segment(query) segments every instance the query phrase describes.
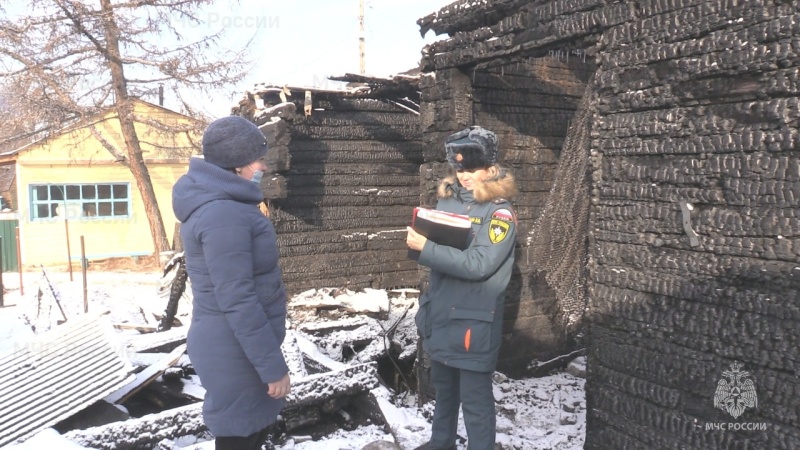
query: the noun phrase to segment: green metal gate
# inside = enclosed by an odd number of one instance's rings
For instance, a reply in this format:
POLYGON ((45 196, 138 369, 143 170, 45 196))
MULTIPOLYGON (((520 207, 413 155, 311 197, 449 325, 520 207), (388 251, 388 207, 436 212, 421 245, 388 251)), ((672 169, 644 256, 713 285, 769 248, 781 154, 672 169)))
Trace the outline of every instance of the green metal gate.
POLYGON ((19 221, 17 220, 0 220, 0 233, 2 248, 2 272, 14 271, 13 272, 19 271, 19 263, 17 258, 16 241, 16 231, 19 221))

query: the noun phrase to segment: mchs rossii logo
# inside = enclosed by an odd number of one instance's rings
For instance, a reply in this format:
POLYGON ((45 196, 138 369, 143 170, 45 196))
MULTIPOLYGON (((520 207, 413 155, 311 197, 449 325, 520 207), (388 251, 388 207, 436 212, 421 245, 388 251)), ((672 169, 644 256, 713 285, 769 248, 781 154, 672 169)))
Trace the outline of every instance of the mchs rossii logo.
POLYGON ((757 395, 754 382, 751 378, 749 372, 741 370, 743 366, 739 363, 735 362, 730 366, 730 370, 726 370, 722 372, 723 377, 718 382, 714 398, 714 406, 727 412, 735 419, 742 415, 747 408, 757 408, 757 395))
MULTIPOLYGON (((713 400, 714 407, 723 410, 736 420, 748 410, 757 408, 757 395, 755 382, 751 374, 743 369, 743 365, 737 361, 730 365, 730 370, 722 371, 722 378, 718 381, 713 400)), ((735 422, 731 423, 716 422, 705 424, 706 430, 766 430, 767 423, 744 422, 746 423, 735 422)))

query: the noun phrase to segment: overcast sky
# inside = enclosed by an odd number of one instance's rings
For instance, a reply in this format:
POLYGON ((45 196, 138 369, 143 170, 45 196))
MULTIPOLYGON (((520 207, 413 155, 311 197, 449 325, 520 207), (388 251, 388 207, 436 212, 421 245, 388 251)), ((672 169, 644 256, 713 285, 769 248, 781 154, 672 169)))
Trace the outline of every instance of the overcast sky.
MULTIPOLYGON (((218 98, 203 100, 205 111, 214 118, 227 115, 231 106, 236 103, 244 91, 259 83, 324 86, 327 76, 359 72, 359 0, 238 0, 223 0, 202 16, 207 21, 207 25, 191 25, 200 32, 207 32, 206 26, 213 30, 226 26, 228 38, 224 44, 232 51, 237 51, 252 37, 251 57, 256 61, 251 74, 241 85, 234 86, 227 92, 221 92, 218 98)), ((366 73, 376 75, 392 75, 417 66, 423 45, 442 38, 429 31, 425 39, 420 36, 417 19, 431 13, 452 2, 452 0, 365 0, 366 73)), ((176 24, 188 29, 190 25, 176 24)))

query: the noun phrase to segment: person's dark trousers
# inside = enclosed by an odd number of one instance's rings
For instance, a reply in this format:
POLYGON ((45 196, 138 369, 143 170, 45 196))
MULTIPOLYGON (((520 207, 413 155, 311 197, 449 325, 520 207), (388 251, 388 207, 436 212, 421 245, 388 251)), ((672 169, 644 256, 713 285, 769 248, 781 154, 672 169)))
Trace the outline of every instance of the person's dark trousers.
POLYGON ((263 430, 245 437, 231 436, 221 436, 215 438, 215 450, 261 450, 262 446, 266 440, 269 432, 267 427, 263 430))
POLYGON ((491 450, 495 449, 496 424, 495 404, 493 394, 491 372, 479 372, 449 367, 436 361, 431 361, 431 378, 435 391, 435 406, 431 438, 428 448, 437 449, 448 449, 454 447, 457 434, 458 413, 460 404, 463 412, 468 441, 468 450, 491 450))

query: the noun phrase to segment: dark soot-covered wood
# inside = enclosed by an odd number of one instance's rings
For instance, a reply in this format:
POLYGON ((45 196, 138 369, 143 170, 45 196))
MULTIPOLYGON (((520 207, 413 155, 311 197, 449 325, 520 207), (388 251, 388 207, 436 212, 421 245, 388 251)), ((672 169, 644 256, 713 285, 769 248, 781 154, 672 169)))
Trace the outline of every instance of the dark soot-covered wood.
POLYGON ((797 69, 800 64, 796 44, 800 29, 797 6, 788 2, 703 2, 686 0, 676 9, 671 2, 655 1, 639 3, 638 18, 606 30, 600 54, 598 116, 594 124, 594 146, 603 158, 595 174, 589 316, 592 323, 589 356, 587 449, 649 448, 663 449, 800 449, 800 414, 797 409, 800 321, 800 179, 797 69), (741 363, 756 387, 758 404, 737 418, 713 405, 717 384, 734 361, 741 363), (690 226, 700 239, 694 247, 684 230, 681 202, 692 203, 690 226), (765 424, 757 430, 706 429, 721 424, 765 424))
POLYGON ((435 77, 423 78, 421 85, 421 117, 426 165, 422 167, 422 203, 431 206, 435 204, 434 188, 448 172, 442 143, 448 134, 473 124, 484 126, 497 134, 502 149, 500 161, 513 171, 521 194, 514 203, 518 221, 518 241, 515 271, 508 289, 504 319, 504 330, 499 369, 509 373, 522 374, 533 358, 545 359, 570 350, 573 336, 568 335, 553 292, 535 269, 535 263, 527 258, 527 236, 535 219, 539 216, 553 182, 560 148, 568 131, 569 124, 594 67, 594 62, 580 59, 537 58, 504 62, 499 59, 486 67, 467 70, 445 69, 435 72, 435 77))
MULTIPOLYGON (((592 124, 594 160, 590 245, 589 318, 586 449, 767 449, 786 450, 800 448, 800 381, 800 155, 799 4, 787 1, 648 0, 636 2, 607 2, 599 0, 541 0, 504 10, 511 2, 492 2, 480 6, 484 11, 498 5, 490 23, 466 10, 458 18, 450 12, 421 20, 421 25, 453 36, 430 45, 423 50, 422 69, 437 73, 427 97, 423 88, 423 124, 426 108, 432 113, 431 124, 448 124, 457 108, 458 89, 447 90, 453 68, 510 64, 510 58, 545 57, 561 50, 575 59, 570 49, 585 48, 598 65, 596 114, 592 124), (717 384, 735 360, 742 364, 755 385, 759 404, 736 418, 713 405, 717 384), (698 235, 698 244, 693 246, 685 230, 681 202, 692 203, 688 226, 698 235), (757 424, 758 430, 736 430, 729 424, 757 424)), ((548 91, 481 91, 482 78, 497 76, 480 70, 470 79, 469 94, 475 98, 474 119, 490 127, 509 123, 522 129, 501 133, 501 142, 513 142, 506 155, 515 169, 530 163, 556 167, 562 124, 532 123, 511 116, 538 118, 538 111, 525 112, 526 103, 538 101, 543 111, 556 112, 561 104, 541 97, 548 91), (502 106, 493 116, 487 108, 502 106)), ((522 194, 547 191, 548 175, 523 169, 522 194)), ((531 291, 538 285, 526 275, 512 280, 512 290, 531 291)), ((536 309, 523 302, 505 313, 536 317, 536 309)), ((529 213, 529 220, 536 218, 541 198, 523 197, 529 213)), ((580 94, 564 95, 563 105, 570 109, 580 94)), ((501 73, 498 79, 512 81, 517 74, 501 73)), ((505 341, 519 345, 508 332, 505 341)), ((517 259, 525 258, 526 249, 521 248, 517 259)), ((443 126, 425 133, 443 132, 443 126)))
POLYGON ((507 371, 524 369, 533 359, 546 359, 572 350, 574 336, 566 331, 566 323, 555 293, 537 270, 536 262, 527 257, 527 245, 534 221, 539 217, 555 178, 558 156, 552 151, 559 148, 568 132, 570 123, 594 66, 592 61, 584 62, 580 59, 537 58, 497 66, 477 71, 473 77, 474 122, 496 132, 501 144, 501 162, 509 166, 514 173, 520 193, 514 203, 518 220, 518 244, 516 266, 519 272, 513 275, 507 298, 504 333, 500 367, 507 371))
POLYGON ((407 259, 404 230, 419 199, 419 166, 422 162, 423 146, 420 137, 418 116, 388 102, 375 99, 340 98, 322 95, 314 99, 314 110, 309 118, 297 113, 290 122, 288 150, 291 162, 288 170, 284 172, 286 197, 272 204, 271 217, 278 233, 284 279, 291 293, 319 287, 345 287, 356 290, 367 287, 378 288, 417 287, 416 263, 407 259))

